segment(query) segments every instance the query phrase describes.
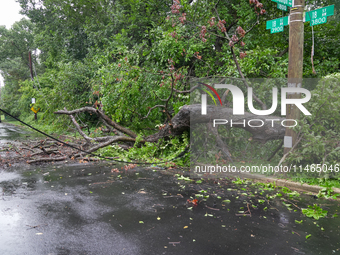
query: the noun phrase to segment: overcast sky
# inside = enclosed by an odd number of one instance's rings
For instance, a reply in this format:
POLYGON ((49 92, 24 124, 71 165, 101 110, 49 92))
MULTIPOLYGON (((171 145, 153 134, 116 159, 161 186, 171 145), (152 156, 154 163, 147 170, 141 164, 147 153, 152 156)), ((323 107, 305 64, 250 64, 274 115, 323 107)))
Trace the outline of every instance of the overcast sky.
MULTIPOLYGON (((20 15, 19 13, 20 9, 20 5, 14 0, 0 0, 0 26, 5 25, 7 29, 11 28, 12 24, 17 21, 21 20, 24 16, 20 15)), ((0 82, 2 86, 3 84, 3 80, 1 76, 0 77, 0 82)))

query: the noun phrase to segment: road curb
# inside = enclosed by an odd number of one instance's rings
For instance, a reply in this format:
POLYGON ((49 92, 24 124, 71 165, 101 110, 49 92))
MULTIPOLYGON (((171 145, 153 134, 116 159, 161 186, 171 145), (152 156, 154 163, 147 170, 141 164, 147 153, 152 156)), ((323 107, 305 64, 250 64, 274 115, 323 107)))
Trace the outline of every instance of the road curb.
MULTIPOLYGON (((281 179, 273 177, 266 176, 255 174, 243 173, 239 173, 239 177, 244 178, 251 179, 257 182, 275 182, 276 185, 286 187, 292 190, 303 191, 305 191, 315 193, 320 193, 318 192, 324 188, 324 187, 319 186, 315 185, 308 185, 310 184, 296 182, 284 179, 281 179)), ((336 193, 340 194, 340 189, 338 188, 333 188, 334 193, 336 193)))
MULTIPOLYGON (((237 172, 233 173, 229 172, 224 173, 221 175, 218 173, 202 174, 203 175, 197 174, 194 170, 190 170, 191 176, 191 177, 198 178, 207 178, 207 176, 209 176, 213 178, 228 177, 237 177, 245 179, 251 179, 256 182, 270 182, 274 183, 278 186, 286 187, 292 190, 309 192, 313 193, 318 194, 320 190, 324 189, 325 187, 320 186, 316 185, 310 185, 305 183, 295 182, 290 180, 277 178, 276 177, 260 175, 261 174, 253 174, 245 172, 237 172)), ((340 194, 340 188, 332 188, 334 192, 335 193, 340 194)))

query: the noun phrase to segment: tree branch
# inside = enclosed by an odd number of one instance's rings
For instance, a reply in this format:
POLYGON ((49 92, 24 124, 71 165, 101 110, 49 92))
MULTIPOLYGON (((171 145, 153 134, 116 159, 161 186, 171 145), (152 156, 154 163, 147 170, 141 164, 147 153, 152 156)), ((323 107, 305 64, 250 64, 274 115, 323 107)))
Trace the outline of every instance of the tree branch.
POLYGON ((289 47, 286 47, 284 50, 279 53, 276 57, 281 57, 286 53, 289 51, 289 47))
MULTIPOLYGON (((249 88, 249 84, 247 82, 238 62, 234 51, 232 46, 230 47, 231 49, 232 55, 238 71, 244 84, 247 88, 249 88)), ((253 96, 254 100, 258 102, 261 106, 263 110, 267 109, 266 105, 253 93, 253 96)), ((259 22, 259 18, 258 16, 257 20, 247 32, 246 30, 246 34, 250 32, 259 22)), ((230 41, 231 41, 231 39, 228 34, 226 30, 224 33, 226 38, 230 41)), ((215 11, 220 22, 220 19, 217 9, 217 3, 215 6, 215 11)), ((240 41, 242 39, 239 39, 236 43, 240 41)))
POLYGON ((101 111, 92 107, 84 107, 70 111, 64 110, 60 110, 53 113, 58 114, 72 115, 76 113, 87 112, 95 113, 96 114, 103 119, 111 126, 120 131, 134 138, 138 137, 137 136, 135 133, 130 130, 126 128, 121 126, 113 121, 106 115, 101 111))
MULTIPOLYGON (((118 141, 127 142, 133 142, 137 141, 133 138, 128 137, 124 136, 116 136, 118 137, 114 137, 105 142, 99 144, 87 150, 86 152, 91 153, 99 149, 107 146, 115 142, 120 142, 118 141)), ((84 153, 79 153, 74 156, 77 157, 78 157, 82 155, 84 153)))
POLYGON ((150 108, 146 116, 141 119, 146 119, 149 115, 153 109, 160 107, 165 108, 165 106, 163 105, 155 105, 154 107, 150 108))
MULTIPOLYGON (((88 137, 81 129, 79 125, 72 114, 69 115, 74 125, 81 136, 85 139, 87 144, 89 144, 93 138, 88 137)), ((66 111, 68 111, 65 106, 64 109, 66 111)))
MULTIPOLYGON (((235 53, 232 46, 231 48, 230 46, 233 57, 235 63, 238 71, 244 84, 248 89, 249 87, 249 85, 246 80, 244 75, 243 74, 239 64, 236 57, 235 53)), ((258 102, 261 106, 263 110, 266 110, 267 108, 265 104, 254 94, 254 92, 253 91, 253 96, 254 100, 258 102)))
POLYGON ((195 86, 190 89, 191 90, 181 91, 174 88, 173 90, 177 93, 181 93, 182 94, 186 93, 190 93, 195 90, 195 89, 199 87, 198 85, 195 86))

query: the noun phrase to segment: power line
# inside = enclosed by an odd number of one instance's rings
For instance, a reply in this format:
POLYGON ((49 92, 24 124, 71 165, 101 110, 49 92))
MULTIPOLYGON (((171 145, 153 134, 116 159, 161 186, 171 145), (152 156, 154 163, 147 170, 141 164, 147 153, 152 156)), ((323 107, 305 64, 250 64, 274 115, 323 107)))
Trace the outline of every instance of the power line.
POLYGON ((175 160, 184 156, 189 150, 189 146, 188 146, 177 156, 170 160, 161 162, 154 163, 140 162, 130 162, 126 161, 118 160, 108 157, 91 153, 64 142, 54 137, 49 135, 42 131, 37 129, 25 122, 12 115, 6 111, 0 108, 0 112, 1 111, 5 114, 11 117, 25 125, 34 130, 62 144, 77 150, 95 157, 98 157, 103 159, 110 160, 121 163, 131 163, 143 165, 157 165, 171 162, 175 160))

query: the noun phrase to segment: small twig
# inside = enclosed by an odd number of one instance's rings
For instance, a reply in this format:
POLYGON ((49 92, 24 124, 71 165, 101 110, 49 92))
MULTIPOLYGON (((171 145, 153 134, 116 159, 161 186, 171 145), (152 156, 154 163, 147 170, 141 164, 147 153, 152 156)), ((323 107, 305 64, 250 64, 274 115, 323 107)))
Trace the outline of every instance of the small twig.
POLYGON ((248 212, 249 212, 251 218, 251 213, 249 205, 249 203, 247 203, 248 212))
POLYGON ((212 208, 206 205, 205 207, 212 210, 219 211, 221 209, 216 208, 212 208))
POLYGON ((247 216, 251 217, 251 215, 249 214, 244 213, 242 214, 235 214, 235 216, 247 216))
POLYGON ((162 197, 165 198, 169 198, 176 197, 179 198, 177 197, 183 198, 183 196, 179 194, 178 195, 164 196, 162 197))
POLYGON ((164 105, 156 105, 152 107, 151 107, 148 112, 146 116, 144 117, 142 117, 142 119, 146 119, 148 117, 152 110, 158 107, 166 108, 165 107, 164 105))
POLYGON ((294 205, 294 206, 300 210, 301 210, 301 208, 297 206, 297 205, 286 199, 282 198, 282 200, 283 200, 294 205))
MULTIPOLYGON (((279 167, 285 159, 295 148, 300 142, 302 140, 303 136, 303 133, 301 136, 290 150, 285 154, 283 156, 278 164, 279 167)), ((298 137, 300 133, 300 132, 299 132, 297 136, 298 137)))
MULTIPOLYGON (((42 225, 37 225, 33 226, 29 225, 25 225, 31 228, 30 229, 38 228, 38 227, 42 226, 42 225)), ((42 224, 44 225, 43 226, 47 226, 49 224, 42 224)))
POLYGON ((58 158, 42 158, 34 160, 27 161, 28 164, 40 162, 44 162, 59 161, 65 160, 68 158, 66 157, 60 157, 58 158))
POLYGON ((13 148, 16 152, 22 156, 22 155, 17 147, 13 144, 12 143, 13 148))
POLYGON ((276 149, 267 160, 268 161, 270 161, 276 154, 281 148, 283 144, 283 141, 281 141, 281 142, 277 148, 276 149))
POLYGON ((169 244, 173 244, 171 245, 176 246, 176 244, 180 244, 180 242, 169 242, 169 244))
POLYGON ((197 85, 193 87, 189 90, 181 91, 174 88, 173 90, 177 93, 190 93, 199 87, 198 85, 197 85))
POLYGON ((25 225, 31 228, 36 228, 40 226, 40 225, 33 226, 29 225, 25 225))
POLYGON ((25 149, 33 152, 35 151, 27 147, 21 147, 21 149, 25 149))
POLYGON ((292 231, 293 233, 299 235, 297 236, 302 236, 300 234, 294 231, 292 231))
POLYGON ((280 210, 276 209, 278 208, 272 207, 268 209, 274 209, 278 211, 280 210))

